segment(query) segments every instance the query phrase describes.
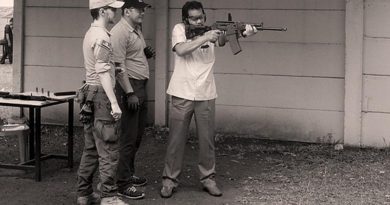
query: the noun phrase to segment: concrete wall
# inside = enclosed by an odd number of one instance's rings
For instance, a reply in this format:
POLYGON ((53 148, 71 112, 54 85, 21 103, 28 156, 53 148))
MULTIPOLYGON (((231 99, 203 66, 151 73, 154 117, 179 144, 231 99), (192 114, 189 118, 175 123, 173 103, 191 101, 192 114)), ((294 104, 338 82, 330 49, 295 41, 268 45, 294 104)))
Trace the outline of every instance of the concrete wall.
MULTIPOLYGON (((208 25, 217 20, 226 20, 228 12, 233 15, 233 20, 252 22, 264 22, 264 26, 288 26, 288 31, 283 33, 271 32, 261 32, 256 36, 241 40, 243 52, 234 57, 228 47, 217 49, 216 78, 219 97, 217 101, 217 131, 245 134, 276 139, 318 142, 323 141, 342 141, 343 136, 344 98, 345 1, 341 0, 329 0, 325 1, 317 0, 244 0, 239 2, 232 0, 209 0, 202 1, 206 9, 208 25)), ((179 22, 181 17, 181 8, 185 0, 169 0, 169 26, 170 32, 175 23, 179 22)), ((171 53, 170 58, 170 75, 173 70, 173 57, 171 53)))
MULTIPOLYGON (((256 36, 241 40, 243 52, 236 56, 232 55, 228 46, 217 50, 216 77, 219 96, 217 100, 217 129, 224 132, 245 134, 264 138, 316 142, 343 142, 355 146, 388 146, 390 139, 390 98, 386 94, 390 87, 388 67, 390 63, 387 55, 390 50, 390 21, 390 2, 386 0, 248 0, 239 1, 233 0, 203 0, 209 24, 217 20, 225 20, 228 12, 232 14, 235 21, 264 22, 265 26, 287 26, 289 31, 283 33, 273 32, 261 32, 256 36)), ((22 39, 16 46, 14 70, 14 81, 21 85, 21 90, 33 90, 37 87, 52 91, 75 90, 81 85, 84 75, 81 47, 82 38, 91 21, 88 9, 88 0, 27 0, 15 2, 15 35, 22 39)), ((165 90, 173 68, 173 56, 170 50, 170 33, 174 25, 180 21, 180 9, 186 0, 148 0, 154 7, 147 12, 144 31, 148 43, 156 47, 158 55, 155 62, 151 61, 152 76, 149 86, 149 122, 156 120, 157 125, 167 125, 167 100, 165 90)), ((66 116, 66 108, 43 109, 45 122, 61 122, 66 116)))
POLYGON ((362 128, 362 144, 368 146, 390 146, 390 95, 388 95, 390 88, 390 39, 390 10, 390 1, 384 0, 365 0, 364 23, 364 32, 363 85, 362 128))
MULTIPOLYGON (((89 27, 92 20, 88 7, 88 0, 26 0, 25 5, 25 46, 23 91, 33 91, 37 87, 54 92, 59 91, 75 90, 82 85, 82 82, 85 78, 85 70, 83 66, 82 41, 85 33, 89 27)), ((43 109, 43 118, 45 122, 56 123, 61 123, 66 117, 66 106, 58 106, 56 107, 43 109)), ((154 8, 146 11, 144 33, 147 44, 154 46, 154 8)), ((154 62, 150 60, 151 76, 148 89, 149 95, 149 123, 153 123, 154 109, 154 62)), ((76 103, 75 114, 79 111, 76 103)), ((153 4, 154 0, 149 0, 148 3, 153 4)), ((74 118, 78 118, 77 114, 74 118)))

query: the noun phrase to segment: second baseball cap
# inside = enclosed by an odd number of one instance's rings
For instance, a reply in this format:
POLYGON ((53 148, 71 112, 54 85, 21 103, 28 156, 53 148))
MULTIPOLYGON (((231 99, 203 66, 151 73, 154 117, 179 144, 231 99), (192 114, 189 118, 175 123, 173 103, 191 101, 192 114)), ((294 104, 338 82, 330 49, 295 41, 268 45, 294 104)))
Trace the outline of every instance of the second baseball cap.
POLYGON ((146 3, 142 0, 124 0, 124 6, 122 7, 127 8, 132 7, 136 8, 140 8, 142 9, 147 7, 149 8, 152 6, 146 3))
POLYGON ((114 8, 120 8, 122 7, 124 3, 123 1, 113 0, 89 0, 89 9, 94 9, 103 7, 108 6, 114 8))

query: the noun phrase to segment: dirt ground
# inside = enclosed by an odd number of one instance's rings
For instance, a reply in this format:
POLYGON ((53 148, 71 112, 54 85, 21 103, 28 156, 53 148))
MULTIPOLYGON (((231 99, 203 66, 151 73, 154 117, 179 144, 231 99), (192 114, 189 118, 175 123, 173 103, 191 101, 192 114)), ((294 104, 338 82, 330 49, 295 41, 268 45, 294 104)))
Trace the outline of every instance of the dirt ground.
MULTIPOLYGON (((186 149, 185 163, 181 177, 181 183, 177 192, 171 199, 163 199, 159 196, 160 184, 168 130, 163 128, 148 128, 139 152, 137 156, 137 174, 148 178, 148 185, 142 188, 146 194, 145 199, 136 201, 127 200, 130 204, 143 205, 230 205, 307 204, 390 204, 390 154, 389 149, 367 149, 347 148, 341 151, 335 151, 333 145, 270 141, 220 133, 216 135, 217 180, 224 195, 218 198, 213 197, 202 191, 198 180, 197 161, 198 150, 197 141, 192 135, 188 141, 186 149)), ((62 160, 48 160, 43 163, 42 182, 34 182, 34 173, 15 170, 0 169, 0 205, 50 205, 75 204, 76 196, 75 190, 76 178, 76 173, 83 145, 82 129, 76 127, 74 145, 74 169, 70 170, 66 167, 66 162, 62 160)), ((44 153, 66 153, 66 136, 65 127, 55 126, 43 126, 42 147, 44 153)), ((0 137, 0 162, 13 163, 18 163, 18 145, 16 137, 0 137)), ((10 64, 0 65, 0 90, 11 91, 12 87, 12 74, 10 64)), ((10 109, 0 108, 0 117, 5 118, 11 115, 10 109)))
MULTIPOLYGON (((216 138, 217 144, 217 180, 224 193, 223 197, 215 198, 202 191, 198 180, 197 163, 197 140, 192 136, 187 143, 185 161, 179 189, 171 199, 162 199, 159 195, 160 183, 166 144, 167 129, 157 128, 148 128, 137 157, 137 174, 146 176, 149 181, 148 185, 142 188, 146 194, 145 200, 127 200, 131 204, 147 205, 162 204, 166 205, 203 204, 233 205, 241 204, 390 204, 390 163, 389 150, 365 149, 348 148, 341 151, 334 150, 333 145, 281 142, 249 138, 241 138, 237 136, 218 134, 216 138)), ((48 160, 43 165, 43 182, 35 182, 33 173, 27 173, 19 171, 0 169, 0 204, 74 204, 76 197, 75 189, 76 179, 76 172, 83 144, 81 128, 76 128, 75 137, 75 161, 73 170, 66 169, 66 162, 59 160, 48 160)), ((43 153, 64 153, 66 149, 65 127, 43 126, 43 153)), ((18 149, 17 140, 13 137, 2 138, 0 140, 0 161, 16 163, 18 159, 18 149)))

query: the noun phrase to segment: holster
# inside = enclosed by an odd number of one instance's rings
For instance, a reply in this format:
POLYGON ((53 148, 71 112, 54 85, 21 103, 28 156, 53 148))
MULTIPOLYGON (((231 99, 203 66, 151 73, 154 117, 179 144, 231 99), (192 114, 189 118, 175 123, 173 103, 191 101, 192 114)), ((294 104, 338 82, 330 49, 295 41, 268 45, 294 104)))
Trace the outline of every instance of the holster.
POLYGON ((76 96, 76 102, 80 103, 80 114, 79 112, 80 117, 80 121, 85 124, 93 122, 94 114, 94 105, 93 100, 98 90, 98 86, 97 86, 85 84, 80 88, 78 90, 76 96))

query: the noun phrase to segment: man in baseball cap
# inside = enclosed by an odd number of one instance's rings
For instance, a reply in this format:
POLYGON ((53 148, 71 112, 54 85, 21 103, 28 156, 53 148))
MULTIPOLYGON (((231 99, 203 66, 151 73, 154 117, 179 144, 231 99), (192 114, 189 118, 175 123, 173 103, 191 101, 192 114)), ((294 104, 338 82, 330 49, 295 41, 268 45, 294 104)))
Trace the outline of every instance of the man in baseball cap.
POLYGON ((90 0, 90 11, 93 21, 90 27, 86 33, 83 42, 83 49, 86 83, 79 90, 80 108, 81 106, 80 119, 84 126, 84 147, 79 167, 77 181, 77 205, 87 205, 100 203, 102 205, 129 205, 117 196, 116 174, 119 160, 119 137, 118 135, 119 123, 122 113, 114 92, 115 84, 115 68, 112 61, 112 51, 113 53, 108 25, 114 22, 117 8, 121 8, 125 2, 113 0, 90 0), (94 192, 93 187, 94 174, 99 170, 99 187, 100 195, 94 192))
POLYGON ((120 150, 117 179, 118 191, 118 195, 131 199, 141 199, 146 195, 136 187, 147 185, 147 179, 141 175, 136 176, 135 161, 138 150, 140 146, 145 129, 147 114, 147 83, 150 76, 149 65, 147 59, 152 58, 155 54, 154 49, 146 44, 142 31, 142 26, 146 8, 151 6, 142 0, 124 0, 125 3, 122 8, 122 16, 120 20, 111 30, 111 36, 113 51, 113 60, 116 65, 125 71, 123 77, 122 83, 116 83, 116 95, 123 114, 121 119, 120 150))
POLYGON ((89 8, 90 10, 98 8, 106 7, 106 6, 114 8, 121 8, 123 6, 124 2, 115 0, 90 0, 89 3, 89 8))

